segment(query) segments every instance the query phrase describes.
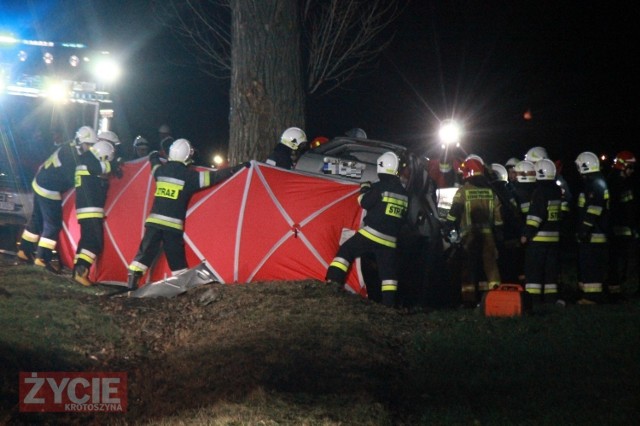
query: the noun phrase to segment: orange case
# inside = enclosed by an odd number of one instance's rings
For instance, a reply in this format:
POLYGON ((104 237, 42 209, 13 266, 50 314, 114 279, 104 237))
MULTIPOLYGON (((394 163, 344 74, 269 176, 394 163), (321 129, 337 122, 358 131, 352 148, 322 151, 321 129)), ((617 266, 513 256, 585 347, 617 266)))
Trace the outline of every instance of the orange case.
POLYGON ((496 288, 485 293, 482 297, 481 304, 481 308, 484 315, 490 317, 508 317, 519 316, 531 310, 531 299, 529 293, 526 292, 520 284, 501 284, 496 288))

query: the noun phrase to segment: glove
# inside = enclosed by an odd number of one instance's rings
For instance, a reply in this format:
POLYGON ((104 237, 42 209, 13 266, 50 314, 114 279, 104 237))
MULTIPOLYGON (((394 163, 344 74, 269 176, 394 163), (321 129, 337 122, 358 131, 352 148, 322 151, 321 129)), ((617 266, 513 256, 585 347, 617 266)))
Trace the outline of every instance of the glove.
POLYGON ((231 168, 233 174, 234 174, 240 171, 245 168, 250 168, 251 164, 250 162, 243 162, 231 168))
POLYGON ((159 151, 155 150, 148 154, 149 160, 150 161, 155 161, 159 160, 160 156, 160 155, 159 151))
POLYGON ((364 182, 360 184, 360 193, 363 194, 367 192, 371 189, 371 182, 367 181, 364 182))

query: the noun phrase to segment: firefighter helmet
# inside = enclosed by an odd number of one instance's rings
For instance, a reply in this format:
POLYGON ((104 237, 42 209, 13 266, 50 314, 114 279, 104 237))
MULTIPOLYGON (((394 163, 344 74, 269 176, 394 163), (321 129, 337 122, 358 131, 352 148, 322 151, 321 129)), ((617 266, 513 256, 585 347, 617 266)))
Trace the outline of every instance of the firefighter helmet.
POLYGON ((354 138, 367 139, 367 135, 365 131, 363 129, 359 128, 356 127, 349 130, 345 133, 346 136, 354 138))
POLYGON ((506 168, 502 165, 498 163, 491 163, 491 168, 495 174, 497 178, 497 180, 507 182, 508 180, 508 173, 506 168))
POLYGON ((467 179, 471 177, 476 176, 484 175, 484 167, 483 163, 479 160, 475 158, 471 158, 467 157, 468 159, 463 162, 461 166, 462 176, 463 174, 463 179, 467 179))
POLYGON ((185 164, 191 163, 190 162, 194 152, 190 142, 187 139, 181 138, 174 141, 169 148, 169 152, 168 157, 169 161, 174 161, 181 162, 185 164))
POLYGON ((82 126, 77 130, 76 134, 75 141, 78 145, 83 143, 94 144, 98 141, 97 136, 95 132, 91 127, 87 126, 82 126))
POLYGON ((575 163, 580 174, 586 174, 600 171, 599 159, 594 153, 586 151, 579 154, 575 161, 575 163))
POLYGON ((553 161, 546 159, 542 159, 535 163, 536 176, 536 180, 554 180, 556 176, 556 167, 553 161))
POLYGON ((100 161, 112 161, 114 157, 115 149, 113 144, 105 140, 100 140, 91 146, 90 150, 96 158, 100 161))
POLYGON ((329 141, 330 140, 326 137, 322 136, 317 136, 317 137, 313 139, 310 145, 310 148, 313 149, 318 147, 329 141))
POLYGON ((520 160, 514 157, 510 157, 505 164, 505 167, 508 169, 515 166, 520 160))
POLYGON ((535 164, 538 161, 544 159, 548 159, 549 157, 545 148, 540 146, 536 146, 528 150, 526 154, 524 159, 531 162, 535 164))
POLYGON ((133 146, 136 148, 141 146, 145 146, 149 147, 150 145, 148 141, 143 137, 140 135, 139 135, 134 139, 133 146))
POLYGON ((388 151, 381 155, 377 160, 377 173, 382 174, 397 175, 399 168, 400 164, 400 160, 398 156, 394 152, 388 151))
POLYGON ((619 170, 624 170, 635 165, 636 159, 633 153, 629 151, 622 151, 615 155, 613 162, 613 168, 619 170))
POLYGON ((530 161, 525 160, 518 162, 514 168, 518 182, 525 183, 531 183, 536 181, 536 173, 534 164, 530 161))
POLYGON ((106 130, 108 131, 99 131, 97 137, 99 141, 102 140, 106 141, 114 145, 119 145, 120 141, 118 136, 115 132, 106 130))
POLYGON ((295 127, 291 127, 284 131, 281 137, 280 142, 293 150, 297 150, 302 143, 307 142, 307 138, 305 133, 302 129, 295 127))
POLYGON ((465 162, 471 159, 474 159, 478 161, 484 166, 484 161, 479 155, 473 154, 469 154, 464 160, 465 162))

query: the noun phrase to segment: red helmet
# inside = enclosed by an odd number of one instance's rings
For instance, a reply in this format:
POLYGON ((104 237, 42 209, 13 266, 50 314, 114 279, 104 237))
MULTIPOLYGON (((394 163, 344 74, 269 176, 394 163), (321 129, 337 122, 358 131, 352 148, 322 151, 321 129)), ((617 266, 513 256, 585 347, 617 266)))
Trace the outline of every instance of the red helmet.
POLYGON ((316 136, 312 141, 310 145, 310 148, 313 149, 318 147, 329 141, 330 140, 326 137, 322 136, 316 136))
POLYGON ((636 159, 633 153, 629 151, 620 151, 615 157, 613 161, 613 168, 619 170, 624 170, 630 166, 635 165, 636 159))
POLYGON ((479 176, 484 174, 484 166, 478 159, 472 158, 464 161, 461 166, 460 169, 463 175, 463 179, 467 179, 473 176, 479 176))

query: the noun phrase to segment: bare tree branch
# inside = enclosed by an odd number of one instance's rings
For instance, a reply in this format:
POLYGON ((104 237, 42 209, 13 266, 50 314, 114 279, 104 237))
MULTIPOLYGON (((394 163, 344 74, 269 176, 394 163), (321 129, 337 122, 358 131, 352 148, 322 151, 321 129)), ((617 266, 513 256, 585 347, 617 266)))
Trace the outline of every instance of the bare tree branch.
POLYGON ((185 41, 185 45, 191 49, 195 48, 194 57, 201 71, 215 78, 228 78, 231 67, 231 52, 230 15, 229 0, 156 0, 154 4, 157 18, 185 41))
POLYGON ((376 59, 392 41, 392 36, 382 40, 383 31, 400 15, 402 8, 399 1, 379 0, 340 0, 320 1, 308 0, 303 10, 309 55, 307 71, 307 89, 309 94, 317 93, 321 90, 325 94, 339 87, 376 59))
MULTIPOLYGON (((306 89, 308 94, 326 94, 341 86, 371 65, 392 41, 392 36, 385 36, 384 32, 401 13, 408 0, 302 0, 301 15, 306 50, 306 89)), ((207 74, 217 78, 229 78, 231 66, 230 0, 155 0, 158 17, 197 52, 194 56, 201 70, 207 74)))

